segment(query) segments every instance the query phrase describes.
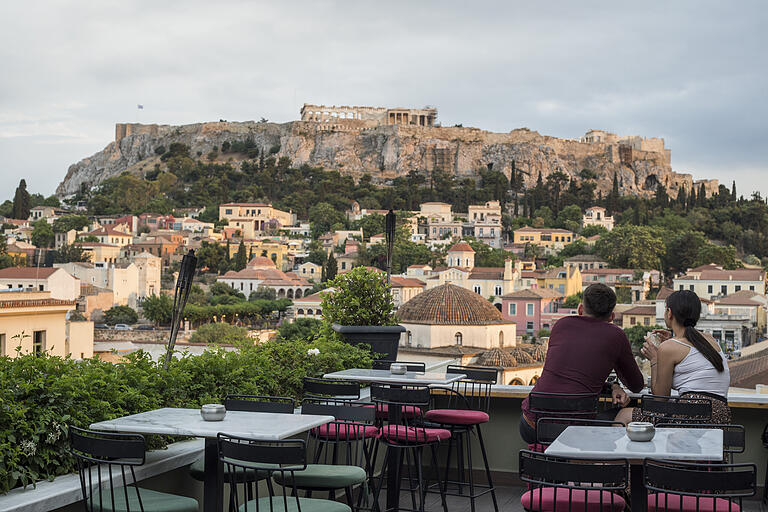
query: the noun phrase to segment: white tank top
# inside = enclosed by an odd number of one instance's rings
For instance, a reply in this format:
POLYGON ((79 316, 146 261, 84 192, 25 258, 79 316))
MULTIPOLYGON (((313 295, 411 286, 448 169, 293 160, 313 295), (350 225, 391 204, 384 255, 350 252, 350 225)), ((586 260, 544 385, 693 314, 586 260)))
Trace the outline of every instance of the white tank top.
POLYGON ((724 370, 720 373, 712 364, 698 349, 672 337, 671 340, 685 346, 690 349, 684 359, 674 367, 672 387, 681 394, 687 392, 703 392, 716 394, 727 398, 728 390, 730 383, 730 375, 727 360, 722 351, 718 352, 723 361, 724 370))

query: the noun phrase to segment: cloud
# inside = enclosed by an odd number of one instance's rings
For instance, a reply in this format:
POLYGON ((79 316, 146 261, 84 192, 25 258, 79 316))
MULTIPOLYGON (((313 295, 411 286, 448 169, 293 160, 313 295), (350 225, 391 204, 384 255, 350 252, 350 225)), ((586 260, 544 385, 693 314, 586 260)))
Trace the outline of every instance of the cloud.
MULTIPOLYGON (((267 119, 281 122, 296 119, 302 102, 396 106, 437 105, 443 125, 459 123, 500 132, 523 126, 554 136, 578 137, 591 128, 604 128, 618 133, 666 137, 674 167, 702 176, 747 183, 750 176, 765 174, 768 158, 762 126, 767 115, 768 70, 762 64, 768 39, 764 30, 768 12, 759 1, 741 2, 738 7, 713 1, 646 2, 635 5, 574 2, 440 1, 378 3, 330 1, 264 2, 250 1, 90 2, 72 1, 6 2, 0 5, 0 19, 11 20, 0 34, 0 147, 4 148, 3 174, 14 181, 28 176, 33 190, 51 194, 70 164, 104 147, 113 138, 115 122, 189 123, 224 118, 232 120, 267 119)), ((768 196, 768 185, 751 179, 764 194, 768 196)))

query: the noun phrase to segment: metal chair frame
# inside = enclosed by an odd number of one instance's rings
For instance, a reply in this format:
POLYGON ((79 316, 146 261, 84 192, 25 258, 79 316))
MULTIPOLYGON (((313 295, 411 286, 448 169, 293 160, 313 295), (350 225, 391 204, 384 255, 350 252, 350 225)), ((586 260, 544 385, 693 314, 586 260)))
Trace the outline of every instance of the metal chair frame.
POLYGON ((712 415, 712 399, 692 398, 675 396, 651 395, 642 395, 640 401, 640 408, 643 416, 650 416, 654 424, 659 423, 669 423, 677 421, 690 424, 693 423, 710 423, 712 415))
POLYGON ((361 386, 359 382, 351 381, 326 379, 322 378, 304 377, 303 383, 304 395, 305 398, 326 398, 331 397, 336 400, 355 401, 360 399, 360 390, 361 386))
POLYGON ((619 493, 625 493, 628 486, 629 463, 626 459, 612 460, 599 460, 555 457, 528 450, 520 450, 519 455, 519 471, 520 479, 527 484, 533 501, 534 490, 538 490, 538 510, 542 512, 543 488, 554 488, 555 498, 554 510, 559 512, 563 510, 556 500, 558 488, 568 489, 568 511, 574 510, 573 491, 584 490, 584 506, 578 506, 578 512, 588 509, 587 503, 590 492, 598 492, 600 497, 599 510, 607 510, 603 507, 609 503, 603 501, 604 491, 609 492, 611 497, 609 510, 613 510, 614 496, 619 493))
MULTIPOLYGON (((654 504, 657 511, 668 509, 669 494, 679 495, 682 502, 684 496, 695 498, 697 511, 703 498, 728 500, 728 510, 735 512, 734 502, 738 501, 738 510, 743 510, 742 499, 754 496, 756 492, 756 465, 751 463, 741 464, 713 464, 691 463, 653 459, 645 459, 643 466, 643 478, 646 489, 657 495, 654 504), (665 493, 664 503, 659 501, 658 493, 665 493)), ((713 508, 721 510, 715 503, 713 508)))
POLYGON ((529 395, 529 411, 538 418, 543 417, 551 417, 594 418, 598 411, 599 397, 599 393, 553 393, 532 391, 529 395))
POLYGON ((295 400, 289 397, 271 396, 230 394, 225 397, 224 404, 226 410, 239 411, 290 414, 294 413, 295 409, 295 400))

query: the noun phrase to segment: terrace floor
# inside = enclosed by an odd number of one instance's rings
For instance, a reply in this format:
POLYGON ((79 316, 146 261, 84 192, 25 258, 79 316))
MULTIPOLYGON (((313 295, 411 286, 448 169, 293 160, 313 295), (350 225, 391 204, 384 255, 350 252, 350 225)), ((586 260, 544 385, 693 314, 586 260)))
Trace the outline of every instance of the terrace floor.
MULTIPOLYGON (((524 491, 523 487, 515 486, 497 486, 497 498, 500 512, 525 512, 520 503, 520 498, 524 491)), ((447 503, 449 512, 471 512, 469 499, 455 496, 447 496, 447 503)), ((439 493, 428 493, 424 510, 428 512, 442 512, 442 508, 439 493)), ((476 512, 486 512, 493 511, 493 505, 490 493, 476 500, 476 512)), ((758 500, 750 500, 744 502, 743 510, 747 512, 768 512, 768 507, 758 500)), ((409 509, 413 508, 409 491, 405 491, 401 493, 400 506, 409 509)), ((383 510, 385 499, 383 490, 379 500, 383 510)))

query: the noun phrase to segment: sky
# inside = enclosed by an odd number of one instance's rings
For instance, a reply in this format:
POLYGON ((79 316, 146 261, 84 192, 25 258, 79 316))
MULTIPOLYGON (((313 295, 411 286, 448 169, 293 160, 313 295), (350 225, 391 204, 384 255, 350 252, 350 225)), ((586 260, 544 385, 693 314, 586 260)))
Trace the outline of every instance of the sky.
POLYGON ((768 5, 761 0, 733 2, 647 0, 643 2, 551 1, 326 1, 320 0, 269 2, 251 1, 50 1, 0 2, 0 175, 7 187, 0 201, 11 197, 18 180, 26 178, 29 191, 50 195, 66 174, 68 166, 103 149, 113 139, 116 122, 182 124, 223 119, 234 121, 266 119, 276 122, 297 120, 302 103, 412 107, 437 106, 442 125, 462 124, 500 132, 525 126, 546 135, 576 139, 593 127, 621 134, 664 138, 671 149, 673 170, 730 184, 735 179, 739 195, 757 190, 768 197, 768 56, 768 5))

